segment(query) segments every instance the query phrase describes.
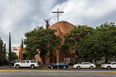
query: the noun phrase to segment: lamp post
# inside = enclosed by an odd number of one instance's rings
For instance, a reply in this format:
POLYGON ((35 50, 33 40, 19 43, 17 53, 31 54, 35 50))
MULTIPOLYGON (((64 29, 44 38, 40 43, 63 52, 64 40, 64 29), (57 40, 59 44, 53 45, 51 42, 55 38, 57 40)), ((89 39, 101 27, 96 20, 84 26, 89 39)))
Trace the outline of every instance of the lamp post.
MULTIPOLYGON (((58 7, 57 10, 58 11, 54 11, 51 13, 57 13, 57 37, 59 34, 59 30, 58 32, 59 28, 59 24, 58 26, 59 18, 59 13, 65 13, 63 11, 59 11, 58 7)), ((59 50, 56 51, 58 51, 57 56, 57 61, 58 65, 57 66, 57 70, 59 70, 59 65, 58 67, 59 63, 59 50)))

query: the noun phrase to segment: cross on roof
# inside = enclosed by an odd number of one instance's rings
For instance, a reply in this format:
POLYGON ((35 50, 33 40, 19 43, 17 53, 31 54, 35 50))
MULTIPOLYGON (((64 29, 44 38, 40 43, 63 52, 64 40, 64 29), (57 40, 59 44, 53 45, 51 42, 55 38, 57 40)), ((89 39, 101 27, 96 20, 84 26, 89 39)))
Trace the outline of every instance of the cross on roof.
POLYGON ((57 13, 57 22, 59 22, 59 13, 64 13, 64 11, 59 11, 58 7, 57 10, 58 11, 54 11, 51 13, 57 13))

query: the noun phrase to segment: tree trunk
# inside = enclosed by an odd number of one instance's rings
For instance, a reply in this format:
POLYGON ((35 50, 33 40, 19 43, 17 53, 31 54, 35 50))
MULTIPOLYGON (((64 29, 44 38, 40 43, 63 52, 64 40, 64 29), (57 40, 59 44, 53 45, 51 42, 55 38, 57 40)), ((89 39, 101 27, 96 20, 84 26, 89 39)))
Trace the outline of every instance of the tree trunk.
POLYGON ((75 63, 78 63, 78 52, 76 51, 77 47, 77 43, 75 43, 75 63))

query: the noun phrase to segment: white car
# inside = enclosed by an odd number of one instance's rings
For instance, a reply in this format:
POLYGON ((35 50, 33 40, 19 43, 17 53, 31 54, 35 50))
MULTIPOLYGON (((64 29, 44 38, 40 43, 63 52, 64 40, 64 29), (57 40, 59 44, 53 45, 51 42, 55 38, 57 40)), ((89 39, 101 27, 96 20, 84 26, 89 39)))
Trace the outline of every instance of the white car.
POLYGON ((14 66, 14 67, 18 68, 23 67, 29 67, 34 68, 39 66, 39 64, 37 60, 23 60, 23 61, 15 63, 14 66))
POLYGON ((75 64, 74 63, 73 68, 81 69, 79 68, 88 68, 93 69, 97 67, 92 63, 88 62, 83 62, 80 64, 75 64))
POLYGON ((101 67, 104 68, 111 69, 112 68, 116 68, 116 62, 112 62, 111 64, 102 64, 101 67))

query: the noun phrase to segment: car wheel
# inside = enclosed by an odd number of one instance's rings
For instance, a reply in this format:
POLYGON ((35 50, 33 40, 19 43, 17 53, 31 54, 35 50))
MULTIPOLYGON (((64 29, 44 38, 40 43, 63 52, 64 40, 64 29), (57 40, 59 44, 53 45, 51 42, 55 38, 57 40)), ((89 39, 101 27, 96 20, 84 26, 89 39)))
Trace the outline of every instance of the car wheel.
POLYGON ((53 66, 51 66, 51 69, 53 69, 53 66))
POLYGON ((31 68, 34 68, 34 65, 31 65, 31 68))
POLYGON ((90 65, 90 69, 93 69, 95 67, 91 66, 90 65))
POLYGON ((17 70, 19 67, 20 69, 19 65, 16 65, 17 70))
POLYGON ((80 69, 82 67, 78 66, 77 65, 77 69, 80 69))
POLYGON ((107 69, 111 69, 110 65, 109 67, 108 65, 107 69))
POLYGON ((63 69, 66 69, 65 65, 64 67, 63 65, 63 69))

